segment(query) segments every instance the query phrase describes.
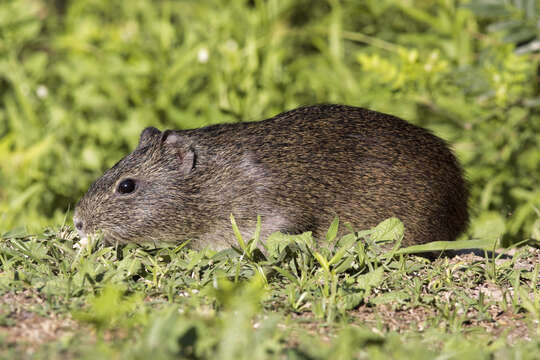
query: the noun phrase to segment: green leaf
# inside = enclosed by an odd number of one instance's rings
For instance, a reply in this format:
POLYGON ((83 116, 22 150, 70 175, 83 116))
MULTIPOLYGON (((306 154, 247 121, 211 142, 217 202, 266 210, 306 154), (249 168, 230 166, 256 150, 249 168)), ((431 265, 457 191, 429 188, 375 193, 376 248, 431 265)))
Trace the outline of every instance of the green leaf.
POLYGON ((255 231, 253 239, 255 240, 251 243, 250 252, 251 254, 257 247, 260 239, 261 225, 261 216, 259 215, 257 215, 257 222, 255 231))
POLYGON ((360 275, 357 279, 357 283, 362 289, 366 289, 380 285, 384 279, 383 274, 384 276, 384 271, 383 267, 380 267, 376 269, 365 274, 360 275))
POLYGON ((334 274, 338 274, 348 270, 351 267, 355 260, 355 257, 353 256, 348 256, 343 262, 333 269, 334 274))
POLYGON ((398 291, 394 291, 387 293, 382 294, 377 296, 369 301, 369 303, 376 305, 378 305, 397 302, 399 303, 410 298, 410 295, 406 292, 402 290, 398 291))
POLYGON ((339 225, 339 221, 338 217, 335 217, 330 226, 327 232, 326 236, 326 240, 327 242, 331 242, 336 238, 338 231, 339 225))
POLYGON ((234 234, 243 252, 245 253, 247 249, 244 241, 237 225, 234 217, 232 213, 230 215, 230 219, 234 234))
POLYGON ((521 300, 521 305, 524 309, 530 313, 532 317, 539 321, 540 319, 540 292, 533 293, 532 295, 522 286, 518 290, 519 297, 521 300), (532 300, 531 299, 532 296, 532 300))
POLYGON ((385 220, 380 223, 374 228, 372 230, 371 235, 371 239, 377 242, 386 241, 394 241, 402 238, 404 233, 404 227, 402 222, 397 218, 393 217, 385 220))
POLYGON ((265 243, 268 253, 271 258, 277 258, 279 255, 291 241, 290 237, 280 232, 274 232, 267 238, 265 243))
POLYGON ((328 262, 325 257, 318 252, 314 252, 314 255, 317 260, 319 263, 328 274, 330 272, 330 268, 328 262))
POLYGON ((345 310, 351 310, 359 306, 360 304, 364 299, 365 292, 361 290, 361 292, 353 294, 349 294, 344 296, 339 300, 340 304, 344 309, 345 310))
POLYGON ((333 257, 330 259, 329 264, 330 265, 332 265, 339 262, 347 252, 354 244, 355 243, 350 242, 340 247, 333 257))
POLYGON ((396 251, 396 254, 418 253, 439 251, 452 250, 475 249, 492 250, 496 248, 498 242, 497 239, 483 239, 481 240, 470 240, 448 241, 438 241, 420 245, 416 245, 410 246, 406 248, 402 248, 396 251))
POLYGON ((275 266, 272 267, 272 268, 284 277, 288 279, 292 283, 298 285, 298 281, 295 276, 288 271, 279 267, 275 266))
POLYGON ((204 256, 204 252, 202 251, 199 252, 195 253, 194 252, 193 256, 189 262, 186 267, 186 270, 191 271, 201 260, 204 256))

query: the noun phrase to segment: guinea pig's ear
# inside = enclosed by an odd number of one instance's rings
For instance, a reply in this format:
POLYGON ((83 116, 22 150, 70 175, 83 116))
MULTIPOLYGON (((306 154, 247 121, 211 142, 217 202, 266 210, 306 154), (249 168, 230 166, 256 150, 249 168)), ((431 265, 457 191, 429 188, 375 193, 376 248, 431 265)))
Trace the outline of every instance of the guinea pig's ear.
POLYGON ((165 144, 176 146, 179 146, 185 144, 184 137, 172 130, 165 130, 161 135, 161 142, 165 144))
POLYGON ((137 148, 139 148, 143 147, 148 144, 153 137, 161 133, 157 128, 153 127, 147 127, 141 132, 138 145, 137 148))
POLYGON ((162 133, 161 138, 162 145, 174 147, 180 161, 180 165, 179 169, 182 173, 187 174, 192 171, 195 167, 196 156, 194 150, 187 143, 186 138, 179 134, 171 130, 167 130, 162 133))

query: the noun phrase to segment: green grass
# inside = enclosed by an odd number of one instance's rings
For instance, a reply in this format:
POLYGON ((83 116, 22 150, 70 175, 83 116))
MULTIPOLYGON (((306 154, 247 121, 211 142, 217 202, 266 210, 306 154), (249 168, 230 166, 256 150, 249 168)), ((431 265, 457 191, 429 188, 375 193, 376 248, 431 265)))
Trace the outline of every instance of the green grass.
POLYGON ((393 114, 432 130, 451 144, 463 164, 471 185, 472 226, 469 237, 484 238, 486 228, 509 244, 540 235, 540 106, 537 76, 538 54, 533 51, 540 32, 540 5, 532 0, 423 0, 345 1, 275 0, 135 1, 123 2, 100 0, 9 0, 0 2, 0 232, 16 229, 38 232, 44 227, 60 223, 93 181, 135 147, 139 133, 146 126, 177 129, 196 128, 207 124, 264 119, 298 106, 324 102, 346 103, 393 114))
MULTIPOLYGON (((460 359, 509 358, 537 359, 540 342, 540 251, 527 248, 483 256, 443 257, 433 261, 399 252, 404 228, 397 219, 389 219, 373 229, 336 238, 338 222, 334 222, 325 239, 316 245, 310 234, 287 236, 277 233, 266 239, 238 239, 238 247, 216 252, 211 250, 193 251, 181 245, 174 247, 147 245, 106 246, 98 239, 80 248, 74 232, 69 228, 33 236, 5 234, 0 243, 0 299, 0 356, 7 358, 85 358, 166 359, 179 358, 259 359, 276 358, 309 359, 389 358, 410 359, 443 357, 460 359)), ((484 242, 486 249, 494 245, 484 242)))
POLYGON ((539 250, 528 247, 492 252, 494 239, 506 246, 529 243, 535 246, 540 238, 540 92, 539 79, 540 3, 535 0, 342 0, 206 0, 202 1, 6 0, 0 2, 0 354, 4 358, 188 358, 396 359, 451 358, 536 359, 540 351, 539 250), (240 238, 233 223, 231 231, 239 246, 219 252, 190 250, 182 244, 111 247, 98 241, 87 248, 73 249, 78 240, 68 224, 74 204, 102 172, 134 148, 143 127, 186 129, 215 123, 260 120, 297 106, 330 101, 365 107, 399 116, 429 129, 449 142, 462 163, 471 186, 471 225, 462 243, 435 243, 404 249, 398 244, 403 229, 397 220, 389 220, 375 229, 336 239, 336 221, 325 238, 315 242, 310 235, 240 238), (480 256, 467 255, 444 257, 431 262, 414 254, 439 249, 481 247, 480 256))

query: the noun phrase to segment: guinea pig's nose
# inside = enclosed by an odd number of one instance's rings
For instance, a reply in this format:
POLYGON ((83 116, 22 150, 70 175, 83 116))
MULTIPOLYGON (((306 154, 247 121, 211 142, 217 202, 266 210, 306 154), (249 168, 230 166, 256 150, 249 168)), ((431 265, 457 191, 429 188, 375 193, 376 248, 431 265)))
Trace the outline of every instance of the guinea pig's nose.
POLYGON ((77 219, 74 219, 74 224, 77 230, 82 231, 83 227, 83 222, 77 219))

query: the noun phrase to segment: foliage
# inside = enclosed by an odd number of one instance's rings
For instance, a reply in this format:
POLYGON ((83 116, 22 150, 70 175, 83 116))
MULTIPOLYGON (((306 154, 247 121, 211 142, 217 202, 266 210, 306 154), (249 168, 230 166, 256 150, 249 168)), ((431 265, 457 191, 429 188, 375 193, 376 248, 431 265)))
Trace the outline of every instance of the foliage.
POLYGON ((265 359, 269 358, 316 359, 386 359, 390 355, 402 359, 459 358, 467 359, 523 357, 536 358, 539 341, 540 292, 539 263, 524 267, 522 260, 533 254, 525 248, 511 256, 504 254, 469 264, 442 259, 433 262, 407 255, 398 255, 404 227, 397 219, 389 219, 370 230, 338 237, 338 221, 332 225, 324 242, 317 245, 309 232, 295 237, 277 233, 261 244, 266 254, 250 247, 257 239, 238 239, 239 247, 216 252, 211 250, 194 251, 183 248, 130 245, 106 246, 98 239, 78 248, 77 238, 70 228, 34 236, 8 235, 0 240, 0 298, 5 302, 0 308, 0 357, 7 358, 27 357, 44 358, 208 359, 265 359), (74 320, 69 329, 61 329, 49 341, 27 344, 24 338, 30 333, 32 316, 38 319, 69 318, 74 320), (501 326, 508 332, 529 327, 531 341, 511 344, 506 338, 481 327, 498 322, 502 319, 501 326), (21 293, 31 294, 10 310, 5 299, 21 293), (410 313, 417 313, 397 329, 391 330, 398 317, 410 313), (3 331, 15 333, 25 328, 25 335, 9 341, 2 337, 3 331), (375 318, 364 317, 371 309, 377 309, 375 318), (512 318, 521 319, 521 324, 515 325, 512 318))
POLYGON ((443 258, 430 262, 409 253, 473 246, 489 250, 503 236, 507 245, 540 236, 540 109, 538 71, 540 4, 537 0, 320 0, 207 0, 203 1, 5 0, 0 2, 0 358, 136 358, 239 359, 290 358, 294 359, 479 358, 536 358, 540 344, 540 289, 538 257, 530 248, 468 260, 443 258), (434 243, 402 249, 400 242, 404 229, 398 219, 388 219, 373 229, 338 237, 339 220, 334 220, 325 238, 316 240, 309 234, 243 238, 232 217, 231 235, 239 245, 219 252, 208 249, 193 252, 182 244, 175 247, 144 245, 105 246, 98 239, 81 247, 70 227, 42 231, 44 225, 68 223, 73 206, 95 178, 133 148, 143 127, 187 129, 215 123, 258 120, 301 105, 321 102, 346 103, 394 114, 434 131, 453 146, 471 181, 473 219, 466 242, 434 243))
POLYGON ((305 103, 334 102, 363 106, 400 116, 431 129, 452 144, 467 170, 473 195, 471 205, 483 229, 485 219, 504 224, 497 235, 505 234, 509 242, 516 242, 540 232, 540 145, 540 122, 536 62, 538 4, 534 1, 481 0, 353 1, 258 0, 150 1, 123 2, 96 0, 10 0, 0 3, 0 229, 27 228, 34 231, 47 224, 64 222, 68 211, 96 177, 134 147, 141 129, 150 125, 166 128, 192 128, 213 123, 261 119, 305 103))

